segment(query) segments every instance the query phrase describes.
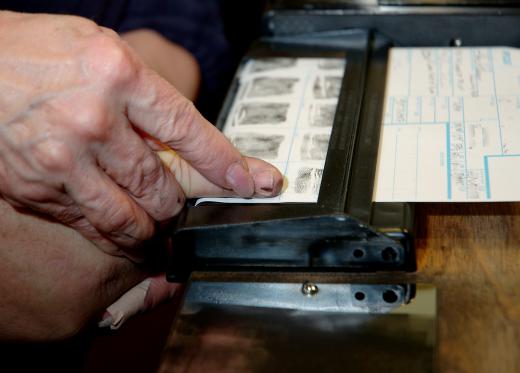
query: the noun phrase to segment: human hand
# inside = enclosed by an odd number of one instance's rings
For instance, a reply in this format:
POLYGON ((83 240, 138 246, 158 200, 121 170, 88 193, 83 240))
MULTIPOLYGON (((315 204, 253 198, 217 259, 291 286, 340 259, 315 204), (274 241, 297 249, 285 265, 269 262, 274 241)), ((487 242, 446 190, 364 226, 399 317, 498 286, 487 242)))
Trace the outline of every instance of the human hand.
MULTIPOLYGON (((173 296, 179 286, 166 282, 165 274, 149 273, 143 264, 136 263, 125 257, 115 256, 100 250, 91 242, 73 230, 59 223, 46 220, 32 214, 20 213, 0 198, 0 298, 0 339, 43 341, 61 339, 74 335, 84 328, 89 322, 101 320, 103 310, 108 307, 102 325, 117 328, 135 313, 148 309, 173 296)), ((160 152, 160 157, 185 191, 188 198, 204 195, 225 196, 231 192, 209 181, 175 153, 170 150, 160 152)), ((260 177, 254 173, 266 167, 261 160, 246 158, 248 166, 255 178, 260 177)), ((148 246, 155 252, 162 252, 163 246, 148 246)))
MULTIPOLYGON (((126 292, 114 303, 110 305, 102 316, 99 326, 114 329, 118 329, 124 322, 137 313, 144 311, 173 296, 178 288, 178 284, 167 283, 165 273, 161 273, 147 278, 126 292)), ((166 150, 158 152, 162 161, 175 176, 184 191, 189 198, 208 196, 220 197, 233 196, 233 192, 225 189, 211 182, 202 175, 188 163, 171 150, 166 150)), ((266 171, 267 163, 261 160, 249 157, 245 157, 249 170, 255 179, 259 179, 272 176, 258 174, 266 171)), ((174 246, 175 242, 168 241, 168 245, 174 246)))
POLYGON ((220 133, 197 112, 193 105, 164 80, 144 65, 116 34, 85 19, 67 16, 33 15, 0 12, 0 194, 12 205, 51 215, 59 221, 77 230, 108 254, 128 257, 134 260, 141 260, 140 244, 152 236, 155 230, 155 222, 167 219, 178 213, 184 204, 185 193, 172 173, 167 171, 154 151, 166 147, 174 149, 179 156, 216 190, 244 197, 276 195, 280 190, 283 178, 275 168, 265 163, 254 161, 255 169, 249 169, 250 163, 220 133))

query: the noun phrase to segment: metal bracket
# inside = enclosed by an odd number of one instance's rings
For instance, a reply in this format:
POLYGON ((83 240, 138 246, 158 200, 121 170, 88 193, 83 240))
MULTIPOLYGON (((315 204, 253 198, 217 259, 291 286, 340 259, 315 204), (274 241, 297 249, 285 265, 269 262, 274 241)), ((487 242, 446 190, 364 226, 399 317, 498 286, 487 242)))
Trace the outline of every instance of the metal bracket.
POLYGON ((242 271, 246 270, 265 271, 330 271, 336 272, 358 270, 405 270, 409 268, 411 251, 407 237, 397 237, 393 239, 361 223, 357 220, 345 214, 329 215, 259 221, 255 222, 182 228, 176 231, 173 236, 175 246, 172 250, 167 276, 170 282, 185 281, 192 271, 242 271))

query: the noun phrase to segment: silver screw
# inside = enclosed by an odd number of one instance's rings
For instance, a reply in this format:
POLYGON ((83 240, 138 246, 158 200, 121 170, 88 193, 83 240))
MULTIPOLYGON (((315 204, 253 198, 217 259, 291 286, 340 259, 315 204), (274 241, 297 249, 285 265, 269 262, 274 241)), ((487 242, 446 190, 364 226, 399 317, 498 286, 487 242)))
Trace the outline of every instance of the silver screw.
POLYGON ((304 282, 302 286, 302 293, 307 296, 313 296, 317 294, 319 290, 318 286, 315 284, 308 282, 304 282))
POLYGON ((456 47, 461 47, 462 45, 462 41, 461 39, 457 37, 457 38, 452 39, 451 42, 451 46, 456 47))

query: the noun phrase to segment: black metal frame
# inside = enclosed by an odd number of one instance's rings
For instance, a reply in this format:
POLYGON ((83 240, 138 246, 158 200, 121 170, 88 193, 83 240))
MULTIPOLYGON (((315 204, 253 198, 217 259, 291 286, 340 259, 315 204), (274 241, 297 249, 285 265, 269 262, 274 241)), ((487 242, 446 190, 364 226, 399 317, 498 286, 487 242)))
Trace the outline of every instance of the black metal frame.
MULTIPOLYGON (((265 16, 265 37, 253 46, 247 58, 263 56, 346 56, 347 65, 326 160, 319 198, 316 204, 250 205, 225 205, 189 206, 182 213, 173 234, 175 245, 170 257, 168 275, 169 281, 183 281, 194 271, 303 271, 340 272, 385 270, 412 271, 416 268, 413 249, 414 207, 409 203, 372 203, 383 108, 388 50, 391 46, 504 45, 520 47, 520 9, 512 7, 424 6, 362 6, 327 9, 325 1, 315 1, 316 6, 297 6, 300 2, 279 0, 265 16)), ((223 125, 238 88, 236 81, 227 98, 217 125, 223 125)))
MULTIPOLYGON (((377 158, 378 140, 381 123, 382 101, 368 111, 361 108, 366 91, 366 78, 371 39, 370 33, 363 30, 349 30, 345 32, 323 33, 265 38, 257 43, 246 58, 270 56, 345 56, 347 62, 327 155, 318 202, 314 204, 298 204, 241 205, 213 204, 187 207, 182 213, 173 236, 175 244, 171 252, 167 275, 170 281, 185 281, 192 271, 340 271, 413 270, 414 264, 409 227, 403 219, 403 209, 390 211, 391 225, 386 224, 380 219, 380 229, 386 230, 386 235, 369 226, 372 207, 372 194, 377 158), (360 117, 372 123, 366 128, 360 128, 360 117)), ((238 89, 238 82, 234 81, 216 126, 222 128, 238 89)))

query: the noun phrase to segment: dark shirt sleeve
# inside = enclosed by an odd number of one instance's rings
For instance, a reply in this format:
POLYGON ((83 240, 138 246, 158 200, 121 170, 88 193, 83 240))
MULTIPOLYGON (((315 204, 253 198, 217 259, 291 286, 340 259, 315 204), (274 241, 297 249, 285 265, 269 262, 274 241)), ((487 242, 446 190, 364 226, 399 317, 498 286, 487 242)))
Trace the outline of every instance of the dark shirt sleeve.
POLYGON ((0 0, 0 9, 5 10, 11 10, 20 12, 61 14, 76 15, 88 18, 106 27, 115 29, 120 22, 125 12, 129 0, 0 0))

